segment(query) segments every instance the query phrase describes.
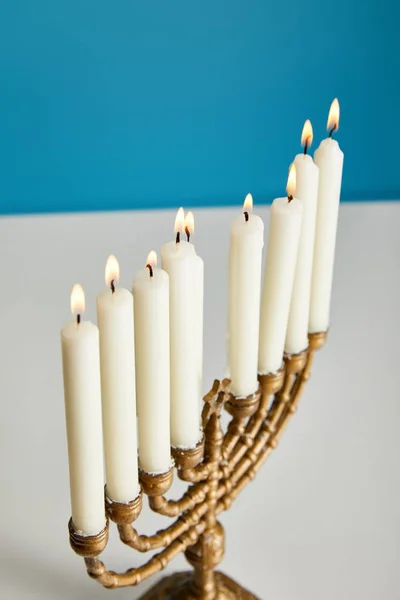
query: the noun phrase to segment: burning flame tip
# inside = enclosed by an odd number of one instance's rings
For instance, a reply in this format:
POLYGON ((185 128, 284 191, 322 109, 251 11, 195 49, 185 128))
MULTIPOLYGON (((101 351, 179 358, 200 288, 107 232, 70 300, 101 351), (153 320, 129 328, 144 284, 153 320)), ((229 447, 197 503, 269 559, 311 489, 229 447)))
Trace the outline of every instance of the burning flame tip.
POLYGON ((289 169, 289 172, 287 184, 287 191, 288 197, 293 197, 295 196, 296 188, 296 168, 294 163, 292 163, 289 169))
POLYGON ((308 118, 308 120, 306 120, 302 130, 301 141, 302 146, 306 146, 307 144, 307 147, 311 146, 313 139, 313 131, 311 122, 308 118))
POLYGON ((243 206, 243 210, 247 212, 251 212, 253 208, 253 198, 251 193, 248 193, 245 198, 243 206))
POLYGON ((336 98, 332 101, 331 106, 329 112, 327 124, 327 130, 329 131, 333 129, 336 130, 339 128, 340 110, 339 100, 336 98))
POLYGON ((146 266, 149 265, 153 266, 151 267, 156 267, 157 265, 157 261, 158 261, 156 252, 153 250, 149 252, 147 259, 146 266))
POLYGON ((177 214, 175 220, 175 233, 182 230, 184 226, 184 221, 185 219, 184 214, 184 210, 181 206, 177 212, 177 214))
POLYGON ((107 260, 105 270, 105 282, 108 287, 112 281, 117 282, 119 281, 120 273, 120 269, 118 261, 114 255, 110 255, 107 260))
POLYGON ((72 287, 70 302, 72 315, 82 314, 85 310, 85 294, 83 288, 80 284, 76 284, 72 287))
POLYGON ((184 226, 185 230, 188 229, 190 234, 193 234, 194 230, 194 216, 192 211, 189 211, 186 215, 184 221, 184 226))

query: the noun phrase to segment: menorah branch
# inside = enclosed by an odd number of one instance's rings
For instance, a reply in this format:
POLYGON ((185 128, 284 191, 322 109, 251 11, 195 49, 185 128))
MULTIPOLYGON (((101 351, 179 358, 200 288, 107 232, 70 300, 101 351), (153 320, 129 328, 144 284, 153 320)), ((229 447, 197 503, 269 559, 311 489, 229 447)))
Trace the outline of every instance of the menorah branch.
POLYGON ((199 522, 202 517, 207 513, 207 507, 204 503, 180 516, 175 523, 151 536, 141 535, 130 525, 118 525, 118 529, 121 541, 132 548, 142 553, 161 548, 166 547, 199 522))
POLYGON ((205 523, 199 523, 196 530, 190 531, 184 534, 178 539, 172 542, 166 549, 152 557, 149 561, 140 567, 131 569, 124 573, 117 573, 113 571, 108 571, 98 557, 89 558, 85 558, 86 567, 89 575, 107 588, 111 588, 135 586, 163 569, 179 554, 184 551, 197 540, 199 536, 205 529, 205 523))
POLYGON ((153 496, 149 497, 149 505, 153 511, 164 516, 170 517, 174 517, 187 511, 192 509, 198 504, 205 500, 208 490, 208 481, 204 481, 199 483, 192 485, 180 500, 169 500, 162 496, 153 496))

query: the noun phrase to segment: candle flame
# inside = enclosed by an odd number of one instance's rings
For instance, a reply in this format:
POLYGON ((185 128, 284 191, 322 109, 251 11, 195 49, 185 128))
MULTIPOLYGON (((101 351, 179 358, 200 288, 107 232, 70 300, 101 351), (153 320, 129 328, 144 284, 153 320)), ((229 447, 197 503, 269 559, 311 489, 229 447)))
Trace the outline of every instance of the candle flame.
POLYGON ((312 143, 313 139, 313 131, 312 126, 310 120, 306 120, 306 121, 303 127, 301 138, 301 143, 303 147, 307 145, 307 147, 310 147, 312 143))
POLYGON ((248 193, 245 198, 243 206, 243 211, 246 212, 252 212, 253 208, 253 198, 251 194, 252 193, 248 193))
POLYGON ((333 130, 337 130, 339 126, 340 108, 338 99, 336 98, 335 98, 332 103, 330 109, 328 117, 327 126, 327 130, 329 131, 333 130))
POLYGON ((149 252, 147 259, 146 266, 151 265, 149 266, 156 267, 157 265, 157 256, 156 252, 152 250, 152 251, 149 252))
POLYGON ((287 184, 287 193, 288 197, 294 197, 296 192, 296 168, 294 163, 292 163, 289 169, 289 172, 287 184))
POLYGON ((186 215, 184 221, 184 227, 186 232, 188 230, 191 236, 194 232, 195 227, 194 226, 194 216, 192 211, 189 211, 186 215))
POLYGON ((116 283, 119 281, 120 273, 120 269, 118 261, 114 255, 110 255, 107 260, 105 270, 105 282, 108 287, 112 282, 116 283))
POLYGON ((72 289, 70 301, 71 311, 73 315, 82 314, 85 310, 85 294, 83 289, 80 284, 75 284, 72 289))
POLYGON ((183 230, 184 226, 184 219, 185 221, 184 215, 184 211, 182 207, 181 206, 177 212, 177 213, 175 221, 175 225, 174 229, 175 233, 181 232, 183 230))

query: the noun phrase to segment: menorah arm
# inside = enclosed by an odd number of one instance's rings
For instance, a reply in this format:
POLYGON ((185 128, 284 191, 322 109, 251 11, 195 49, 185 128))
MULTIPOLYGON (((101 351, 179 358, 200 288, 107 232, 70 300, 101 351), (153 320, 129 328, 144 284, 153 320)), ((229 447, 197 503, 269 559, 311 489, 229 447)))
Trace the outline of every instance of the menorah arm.
MULTIPOLYGON (((233 472, 237 478, 240 478, 247 468, 256 460, 259 453, 269 437, 274 434, 278 422, 283 411, 290 397, 290 393, 296 373, 293 374, 286 363, 286 371, 282 368, 278 373, 260 376, 262 393, 258 409, 249 419, 247 425, 243 434, 232 449, 227 465, 224 470, 225 479, 227 480, 233 472), (269 410, 268 408, 272 397, 275 397, 269 410)), ((301 368, 303 364, 296 362, 297 368, 301 368)), ((305 360, 304 354, 303 367, 305 360)))
POLYGON ((202 521, 194 527, 182 535, 161 552, 152 557, 149 561, 140 567, 130 569, 124 573, 117 573, 113 571, 108 571, 103 563, 98 557, 90 558, 85 558, 85 562, 89 576, 96 580, 102 585, 107 588, 114 588, 134 586, 162 570, 179 554, 195 543, 199 537, 205 530, 205 523, 202 521))
POLYGON ((272 405, 268 419, 262 426, 261 431, 254 441, 253 446, 247 451, 234 472, 219 486, 218 497, 217 514, 228 509, 239 494, 254 478, 264 462, 276 447, 291 417, 295 412, 305 384, 310 377, 310 372, 315 349, 311 347, 307 355, 307 359, 304 368, 293 383, 293 377, 287 378, 283 389, 284 393, 279 395, 277 406, 284 406, 278 410, 272 405), (275 423, 272 434, 269 425, 275 423))
POLYGON ((294 396, 294 402, 292 402, 292 408, 294 413, 296 409, 299 398, 300 400, 305 385, 311 376, 311 369, 315 353, 314 349, 310 349, 307 358, 307 362, 304 370, 301 376, 296 380, 295 385, 293 390, 294 396))
POLYGON ((246 426, 250 420, 246 417, 233 417, 228 426, 228 428, 224 438, 222 449, 222 455, 224 460, 227 461, 233 450, 242 437, 247 434, 247 428, 246 426))
POLYGON ((207 512, 207 505, 204 503, 181 515, 173 524, 151 536, 139 535, 135 528, 129 524, 119 524, 118 529, 121 541, 132 548, 140 552, 146 552, 168 546, 174 541, 191 528, 196 525, 207 512))
POLYGON ((220 466, 222 439, 220 439, 220 415, 227 395, 226 390, 230 380, 225 379, 221 382, 215 379, 212 389, 204 398, 204 407, 202 413, 202 419, 205 442, 203 462, 192 467, 184 463, 177 464, 178 470, 178 477, 185 482, 196 483, 212 479, 213 480, 219 479, 223 476, 223 472, 220 466), (214 448, 218 446, 218 451, 215 455, 214 448))
POLYGON ((175 517, 193 508, 197 505, 204 501, 209 488, 208 483, 204 481, 191 486, 181 499, 177 500, 170 500, 162 496, 149 496, 149 507, 155 512, 164 516, 171 517, 175 517))
MULTIPOLYGON (((223 464, 218 473, 218 478, 225 480, 219 485, 218 496, 221 500, 226 493, 224 501, 228 507, 233 499, 232 493, 240 481, 240 490, 254 477, 257 470, 270 453, 277 445, 281 432, 290 416, 294 412, 305 383, 309 378, 309 372, 314 350, 310 350, 286 359, 286 373, 282 370, 276 375, 263 380, 263 391, 259 402, 256 396, 249 396, 247 399, 227 402, 225 406, 233 416, 232 422, 235 424, 225 433, 223 448, 224 458, 231 454, 227 464, 223 464), (268 411, 268 403, 275 392, 275 398, 268 411), (255 464, 260 465, 254 470, 255 464)), ((207 463, 203 463, 200 467, 181 472, 181 478, 190 481, 196 480, 204 475, 204 471, 201 467, 207 467, 207 463)))
MULTIPOLYGON (((253 445, 264 422, 269 433, 273 433, 275 427, 276 419, 272 418, 265 419, 269 415, 268 410, 268 404, 272 395, 263 393, 260 403, 260 407, 256 414, 250 418, 244 433, 238 441, 232 450, 228 460, 227 469, 226 468, 228 474, 232 473, 238 464, 253 445)), ((272 408, 271 417, 279 410, 284 401, 281 397, 276 397, 272 408)))
POLYGON ((188 469, 178 469, 178 477, 183 481, 191 483, 198 483, 206 481, 209 477, 213 466, 210 462, 207 461, 202 463, 196 467, 188 469))
POLYGON ((221 486, 220 494, 220 500, 217 507, 217 514, 228 509, 239 494, 255 477, 257 473, 265 461, 277 446, 278 441, 284 430, 291 416, 296 411, 293 410, 294 402, 298 402, 297 394, 287 407, 278 424, 275 433, 271 436, 268 430, 264 430, 257 441, 258 448, 254 447, 250 455, 245 457, 242 463, 225 485, 221 486), (259 447, 261 449, 258 453, 259 447))
POLYGON ((256 392, 244 398, 235 397, 227 392, 227 401, 225 405, 226 410, 233 416, 225 433, 222 448, 222 457, 224 461, 228 461, 237 444, 244 440, 249 436, 254 435, 258 426, 266 416, 267 406, 260 387, 260 385, 256 392))
MULTIPOLYGON (((278 373, 259 376, 262 391, 261 400, 257 411, 249 419, 242 435, 237 439, 236 444, 229 447, 230 453, 224 455, 228 462, 224 469, 225 480, 234 471, 236 467, 249 452, 257 454, 254 445, 262 426, 269 431, 263 434, 263 439, 274 434, 278 422, 285 411, 288 403, 297 387, 301 385, 300 394, 308 377, 314 349, 310 345, 309 349, 296 355, 285 357, 285 366, 278 373), (271 398, 273 399, 271 406, 268 410, 271 398)), ((243 473, 243 467, 241 463, 239 473, 243 473)))

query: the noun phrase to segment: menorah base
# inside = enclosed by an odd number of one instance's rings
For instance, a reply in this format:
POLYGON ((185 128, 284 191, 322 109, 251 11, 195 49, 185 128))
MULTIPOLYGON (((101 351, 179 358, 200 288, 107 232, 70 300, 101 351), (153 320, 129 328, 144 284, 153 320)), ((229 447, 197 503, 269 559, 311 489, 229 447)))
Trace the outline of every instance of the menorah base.
MULTIPOLYGON (((143 596, 142 595, 141 600, 199 600, 199 596, 194 596, 191 592, 191 585, 193 572, 181 572, 172 575, 163 579, 143 596)), ((216 600, 259 600, 257 597, 243 588, 224 574, 216 571, 215 575, 217 587, 217 591, 216 600)))

